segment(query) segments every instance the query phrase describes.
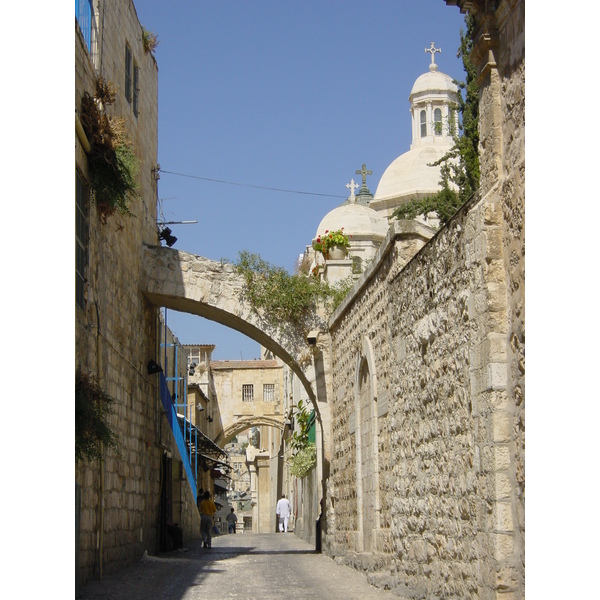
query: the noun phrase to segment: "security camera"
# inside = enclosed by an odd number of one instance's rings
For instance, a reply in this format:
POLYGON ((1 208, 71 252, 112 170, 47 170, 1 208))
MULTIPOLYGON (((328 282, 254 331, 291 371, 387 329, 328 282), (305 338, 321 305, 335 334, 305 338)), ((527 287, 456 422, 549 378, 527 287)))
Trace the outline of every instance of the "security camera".
POLYGON ((309 345, 314 346, 316 345, 319 332, 317 331, 319 330, 314 330, 310 331, 307 337, 307 341, 309 345))

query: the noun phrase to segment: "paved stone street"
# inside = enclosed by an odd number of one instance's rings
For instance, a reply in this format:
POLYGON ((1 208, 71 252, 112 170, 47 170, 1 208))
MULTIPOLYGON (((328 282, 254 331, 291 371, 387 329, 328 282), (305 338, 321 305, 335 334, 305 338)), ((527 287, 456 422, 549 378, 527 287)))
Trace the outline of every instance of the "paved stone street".
POLYGON ((398 599, 391 592, 378 589, 368 583, 365 575, 345 566, 339 565, 327 556, 315 553, 311 546, 291 533, 283 534, 247 534, 223 535, 213 538, 213 548, 204 550, 198 541, 186 545, 187 551, 177 551, 156 557, 147 555, 137 563, 115 575, 106 577, 101 581, 93 581, 82 587, 78 597, 82 600, 108 599, 113 600, 186 600, 206 599, 265 600, 287 598, 295 600, 343 600, 398 599))

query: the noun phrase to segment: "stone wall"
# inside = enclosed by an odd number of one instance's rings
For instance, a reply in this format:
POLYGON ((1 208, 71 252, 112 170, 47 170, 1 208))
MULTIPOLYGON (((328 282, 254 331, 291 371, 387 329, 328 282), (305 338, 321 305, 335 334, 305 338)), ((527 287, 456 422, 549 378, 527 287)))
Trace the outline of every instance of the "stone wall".
POLYGON ((496 12, 479 22, 479 47, 482 177, 480 192, 407 263, 401 251, 404 243, 396 228, 380 250, 377 262, 356 286, 354 295, 330 321, 332 357, 332 437, 334 446, 327 489, 327 529, 323 547, 330 556, 374 574, 372 581, 390 587, 399 595, 412 598, 519 598, 524 596, 524 93, 523 2, 495 2, 496 12), (499 45, 484 46, 491 40, 499 40, 499 45))
MULTIPOLYGON (((139 199, 131 204, 132 216, 114 214, 103 222, 94 202, 89 205, 89 239, 84 308, 76 308, 76 367, 97 377, 102 387, 116 402, 110 424, 117 436, 118 452, 105 451, 103 463, 83 461, 76 466, 76 482, 81 492, 80 522, 78 551, 79 583, 107 574, 142 556, 144 551, 157 552, 162 449, 159 445, 162 434, 172 450, 172 441, 164 431, 166 423, 162 422, 157 375, 149 376, 146 367, 149 358, 158 359, 159 329, 158 310, 147 301, 140 291, 143 243, 158 243, 156 221, 156 186, 152 171, 157 159, 157 109, 158 69, 153 56, 144 52, 141 40, 141 27, 131 0, 116 0, 112 2, 94 2, 100 31, 101 46, 94 60, 89 54, 77 25, 75 33, 75 108, 80 112, 83 93, 94 94, 97 75, 113 82, 119 88, 115 103, 108 108, 111 115, 123 117, 139 163, 139 199), (123 93, 126 42, 130 45, 135 63, 140 69, 139 116, 135 116, 123 93)), ((76 169, 85 184, 89 181, 85 143, 76 135, 76 169)))

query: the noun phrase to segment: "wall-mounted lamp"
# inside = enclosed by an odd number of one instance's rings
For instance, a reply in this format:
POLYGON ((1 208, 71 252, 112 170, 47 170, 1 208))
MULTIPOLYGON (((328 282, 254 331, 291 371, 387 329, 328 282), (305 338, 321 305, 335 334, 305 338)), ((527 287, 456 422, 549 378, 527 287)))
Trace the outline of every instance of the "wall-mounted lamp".
POLYGON ((152 167, 152 173, 155 180, 158 181, 160 178, 160 173, 159 175, 160 168, 160 164, 158 164, 154 167, 152 167))
POLYGON ((210 416, 208 416, 207 419, 207 421, 211 423, 213 422, 213 418, 210 416))
POLYGON ((147 366, 147 370, 149 375, 155 374, 159 373, 163 371, 162 367, 155 362, 155 361, 151 359, 148 363, 147 366))
POLYGON ((168 247, 172 247, 177 240, 178 239, 174 236, 173 236, 171 231, 169 227, 164 227, 161 231, 159 235, 159 239, 164 240, 166 243, 168 247))
POLYGON ((196 409, 199 411, 204 411, 204 410, 203 406, 199 403, 197 404, 196 405, 196 409))

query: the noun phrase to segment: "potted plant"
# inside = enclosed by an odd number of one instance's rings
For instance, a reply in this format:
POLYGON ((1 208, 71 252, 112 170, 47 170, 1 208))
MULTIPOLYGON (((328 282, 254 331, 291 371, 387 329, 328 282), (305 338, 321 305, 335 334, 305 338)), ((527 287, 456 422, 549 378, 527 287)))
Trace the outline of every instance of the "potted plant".
POLYGON ((324 235, 318 235, 313 245, 314 250, 322 253, 325 259, 344 259, 347 253, 347 249, 350 247, 349 236, 344 233, 344 227, 335 231, 326 230, 324 235))

